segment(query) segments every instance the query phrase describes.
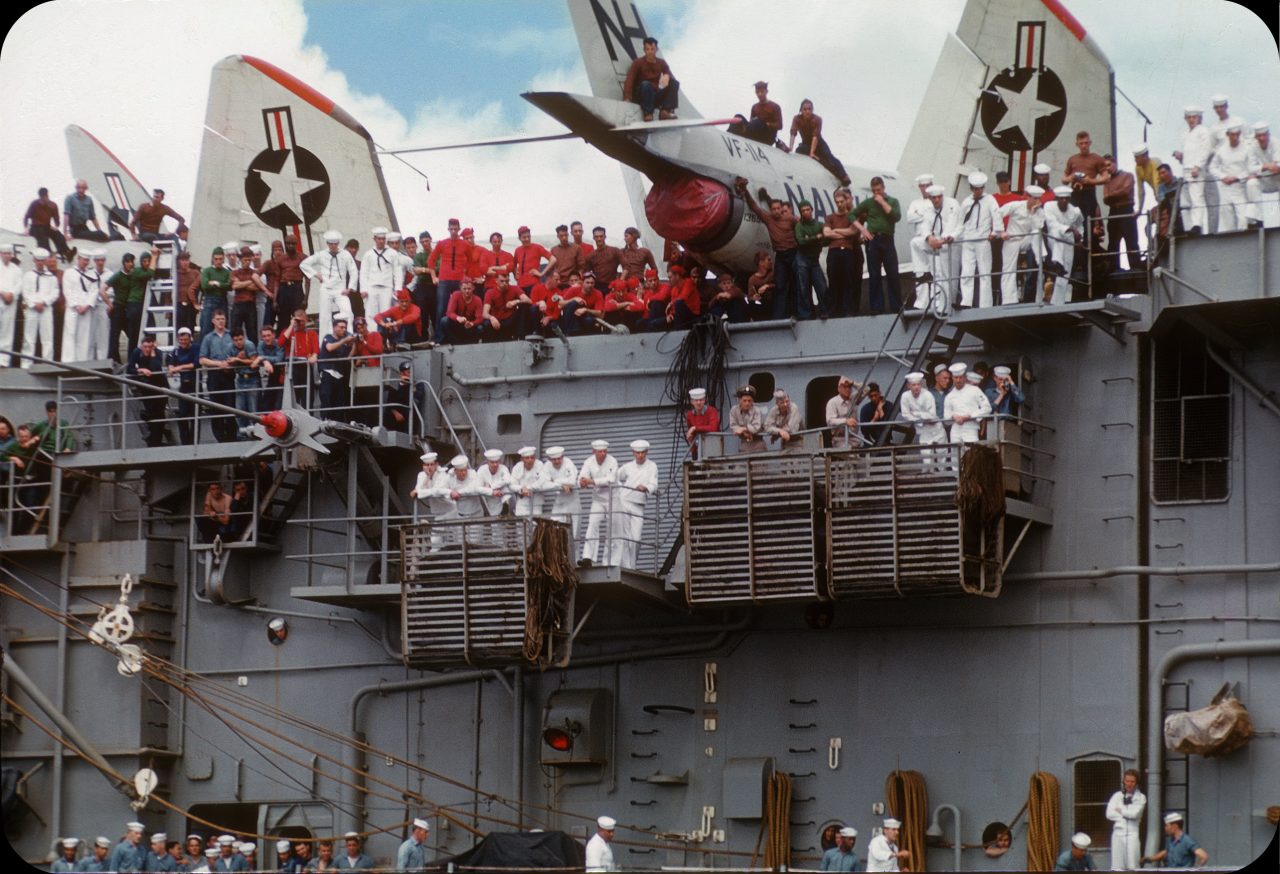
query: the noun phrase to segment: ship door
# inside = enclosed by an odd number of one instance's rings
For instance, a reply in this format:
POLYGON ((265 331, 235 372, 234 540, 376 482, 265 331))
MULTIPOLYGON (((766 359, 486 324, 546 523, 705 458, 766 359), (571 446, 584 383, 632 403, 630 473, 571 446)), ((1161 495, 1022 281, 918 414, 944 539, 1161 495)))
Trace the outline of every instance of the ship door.
MULTIPOLYGON (((804 429, 822 428, 826 426, 825 410, 827 402, 836 395, 839 375, 816 377, 807 384, 803 400, 804 419, 803 424, 804 429)), ((823 447, 829 446, 830 441, 829 435, 823 434, 823 447)), ((801 400, 792 395, 792 403, 801 400)))
MULTIPOLYGON (((261 804, 259 811, 258 833, 291 840, 312 839, 319 835, 334 835, 333 811, 328 804, 316 802, 285 802, 261 804)), ((274 842, 263 848, 265 856, 261 861, 265 864, 268 858, 274 858, 275 851, 274 842)), ((313 847, 312 858, 316 858, 317 850, 313 847)), ((278 859, 274 865, 279 865, 278 859)))

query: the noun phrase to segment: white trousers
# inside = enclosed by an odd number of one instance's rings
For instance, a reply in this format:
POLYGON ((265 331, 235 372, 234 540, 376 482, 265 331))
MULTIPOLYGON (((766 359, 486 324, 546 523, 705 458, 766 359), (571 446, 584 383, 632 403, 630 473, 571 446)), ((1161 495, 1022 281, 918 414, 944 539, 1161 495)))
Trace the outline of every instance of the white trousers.
POLYGON ((1246 184, 1246 196, 1247 202, 1245 212, 1248 219, 1260 221, 1268 228, 1280 227, 1280 191, 1265 191, 1258 179, 1249 179, 1246 184))
POLYGON ((108 343, 109 339, 110 317, 105 303, 100 302, 92 309, 92 325, 90 331, 90 346, 87 360, 97 360, 104 359, 109 357, 108 343))
POLYGON ((614 523, 611 527, 610 564, 631 569, 635 569, 638 543, 642 533, 644 518, 644 504, 623 503, 614 515, 614 523))
POLYGON ((1019 302, 1019 291, 1020 281, 1023 277, 1018 273, 1018 256, 1024 248, 1030 249, 1027 239, 1011 239, 1003 241, 1002 246, 1001 305, 1007 305, 1019 302))
POLYGON ((1189 177, 1184 178, 1182 189, 1182 218, 1184 230, 1190 232, 1192 228, 1198 227, 1205 233, 1209 232, 1208 212, 1206 204, 1206 186, 1211 183, 1205 182, 1203 174, 1200 178, 1193 179, 1189 177))
POLYGON ((975 241, 965 241, 961 243, 960 303, 966 307, 974 306, 974 294, 975 272, 978 285, 977 306, 989 307, 993 304, 991 279, 992 259, 990 242, 984 239, 975 241))
MULTIPOLYGON (((51 360, 54 356, 54 315, 52 306, 46 305, 43 312, 38 312, 32 307, 27 307, 24 314, 24 343, 22 351, 29 355, 36 355, 36 343, 38 335, 41 345, 41 356, 51 360)), ((28 369, 33 365, 29 359, 23 359, 21 365, 22 369, 28 369)))
POLYGON ((1062 265, 1066 275, 1055 278, 1051 300, 1051 304, 1064 304, 1070 302, 1071 294, 1069 277, 1073 266, 1075 250, 1073 240, 1062 240, 1051 238, 1049 247, 1050 251, 1049 258, 1062 265))
POLYGON ((610 515, 610 503, 607 497, 602 499, 593 499, 590 508, 589 518, 586 535, 584 541, 582 557, 593 561, 597 561, 597 554, 602 533, 608 534, 611 530, 610 515))
POLYGON ((68 306, 64 313, 62 345, 60 360, 66 362, 79 362, 88 361, 92 335, 94 308, 81 314, 73 307, 68 306))
POLYGON ((365 301, 365 316, 372 330, 374 324, 373 319, 377 314, 390 308, 393 296, 393 290, 388 287, 375 286, 368 289, 365 301))
POLYGON ((1140 853, 1138 829, 1136 823, 1119 823, 1113 828, 1111 844, 1111 870, 1115 871, 1132 870, 1139 870, 1139 861, 1140 853))
POLYGON ((350 328, 353 317, 353 312, 349 297, 336 292, 321 290, 320 296, 321 304, 318 311, 319 329, 321 338, 332 333, 332 323, 335 316, 347 319, 350 328))
POLYGON ((945 245, 941 250, 935 250, 929 246, 925 238, 917 237, 910 241, 914 262, 918 256, 924 266, 920 273, 928 272, 932 274, 934 282, 917 285, 914 304, 915 309, 931 308, 939 315, 944 316, 949 315, 954 294, 954 284, 952 268, 951 246, 945 245))
POLYGON ((568 493, 557 491, 551 509, 550 514, 553 519, 570 525, 573 538, 577 536, 577 525, 580 509, 578 495, 572 491, 568 493))
POLYGON ((1247 194, 1244 185, 1239 181, 1233 184, 1229 184, 1219 181, 1215 183, 1218 190, 1218 222, 1217 229, 1219 233, 1243 229, 1247 226, 1247 194))
POLYGON ((0 301, 0 366, 7 366, 9 362, 8 352, 14 349, 14 329, 18 303, 15 295, 15 303, 6 306, 0 301))

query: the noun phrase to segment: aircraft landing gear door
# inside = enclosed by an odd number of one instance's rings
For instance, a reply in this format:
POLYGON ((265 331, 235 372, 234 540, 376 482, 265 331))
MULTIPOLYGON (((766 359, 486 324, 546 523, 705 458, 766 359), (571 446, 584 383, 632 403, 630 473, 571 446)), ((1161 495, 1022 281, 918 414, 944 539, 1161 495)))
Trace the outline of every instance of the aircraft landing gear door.
MULTIPOLYGON (((333 835, 335 826, 332 807, 328 803, 318 802, 263 803, 260 808, 258 830, 260 834, 290 839, 310 839, 320 835, 333 835)), ((274 841, 267 841, 260 851, 262 868, 279 868, 274 841)), ((316 852, 313 848, 312 858, 316 858, 316 852)))

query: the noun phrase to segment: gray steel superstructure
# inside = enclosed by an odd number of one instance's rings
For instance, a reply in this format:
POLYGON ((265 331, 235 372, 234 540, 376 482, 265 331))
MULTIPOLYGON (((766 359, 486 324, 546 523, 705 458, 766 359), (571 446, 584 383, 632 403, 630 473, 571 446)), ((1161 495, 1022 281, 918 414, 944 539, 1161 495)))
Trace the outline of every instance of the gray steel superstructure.
MULTIPOLYGON (((714 514, 686 514, 685 477, 747 477, 729 439, 725 457, 690 462, 667 385, 682 332, 446 347, 387 355, 385 380, 405 358, 423 389, 413 433, 327 436, 328 455, 260 439, 218 445, 205 427, 195 447, 143 445, 135 399, 107 379, 66 374, 51 366, 0 372, 0 403, 10 420, 41 420, 44 400, 57 396, 78 450, 58 457, 52 502, 35 533, 16 533, 7 510, 1 558, 3 653, 120 775, 155 769, 158 795, 139 814, 96 768, 37 728, 53 719, 6 673, 3 715, 3 763, 23 776, 5 831, 16 852, 34 863, 64 834, 112 836, 133 817, 172 835, 211 831, 191 816, 248 835, 369 835, 369 853, 387 863, 414 815, 431 819, 433 851, 451 855, 492 829, 561 828, 583 836, 596 813, 618 817, 622 866, 746 866, 765 821, 788 832, 794 866, 816 867, 821 828, 834 819, 859 827, 863 855, 893 771, 918 771, 945 837, 966 849, 930 848, 928 869, 1024 867, 1027 816, 1017 821, 1009 856, 992 861, 975 847, 987 822, 1014 820, 1038 771, 1060 783, 1058 844, 1085 827, 1103 868, 1111 829, 1100 814, 1123 768, 1138 768, 1148 797, 1147 838, 1164 810, 1179 810, 1216 865, 1242 865, 1259 855, 1275 828, 1265 819, 1280 780, 1280 411, 1280 235, 1260 230, 1178 241, 1146 292, 1057 307, 1030 304, 964 311, 944 323, 887 316, 727 327, 721 385, 710 386, 726 419, 734 385, 787 388, 813 427, 840 374, 878 381, 896 400, 908 363, 983 359, 1022 374, 1028 402, 1016 431, 1000 429, 1010 498, 980 588, 962 562, 911 588, 912 553, 891 544, 957 535, 943 527, 915 529, 896 468, 882 482, 895 504, 888 536, 839 532, 840 463, 874 480, 880 457, 916 452, 899 435, 883 448, 760 455, 761 485, 738 505, 728 491, 714 514), (583 568, 564 623, 551 630, 541 663, 525 661, 516 645, 484 650, 465 585, 424 609, 404 573, 454 553, 402 552, 399 527, 414 520, 410 491, 423 444, 447 453, 561 444, 580 466, 593 438, 609 438, 621 462, 633 437, 651 440, 662 489, 649 501, 637 569, 583 568), (1204 706, 1223 684, 1250 709, 1256 736, 1225 758, 1182 757, 1162 749, 1164 714, 1204 706), (247 541, 211 551, 192 525, 207 483, 247 457, 270 461, 254 489, 260 525, 247 541), (119 656, 84 637, 102 607, 117 605, 127 572, 133 644, 193 675, 145 666, 140 674, 117 671, 119 656), (738 524, 743 587, 698 573, 699 523, 738 524), (890 544, 892 589, 860 591, 862 555, 840 571, 837 552, 851 541, 890 544), (797 513, 811 520, 809 548, 787 547, 804 567, 767 589, 768 545, 794 535, 797 513), (773 774, 791 775, 785 821, 766 809, 765 785, 773 774), (579 757, 550 749, 542 734, 570 720, 579 757), (412 608, 460 631, 419 635, 404 615, 412 608), (777 491, 781 516, 747 512, 777 491), (287 620, 286 641, 268 641, 269 620, 287 620), (233 695, 276 709, 266 715, 233 695)), ((494 601, 507 620, 523 623, 524 572, 513 565, 494 601)), ((356 397, 379 404, 376 377, 356 397)))

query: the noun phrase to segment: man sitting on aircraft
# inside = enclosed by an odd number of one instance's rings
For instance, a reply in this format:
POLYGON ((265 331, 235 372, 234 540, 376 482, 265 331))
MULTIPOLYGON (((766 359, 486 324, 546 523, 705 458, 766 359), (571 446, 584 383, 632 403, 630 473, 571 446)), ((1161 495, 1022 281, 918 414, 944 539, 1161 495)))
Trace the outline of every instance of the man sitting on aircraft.
POLYGON ((797 133, 801 140, 799 154, 807 155, 817 161, 840 180, 840 184, 847 187, 851 181, 842 164, 833 154, 821 134, 822 128, 822 118, 815 114, 812 100, 806 99, 800 103, 800 112, 792 118, 788 149, 794 149, 797 133))
POLYGON ((742 119, 731 124, 728 129, 730 133, 737 134, 766 145, 773 145, 776 141, 783 123, 781 107, 775 102, 768 99, 768 83, 762 80, 754 84, 757 101, 751 108, 749 121, 742 119))
POLYGON ((59 212, 57 204, 48 197, 48 189, 41 186, 38 190, 38 197, 30 203, 24 218, 24 228, 34 239, 38 248, 55 249, 64 260, 70 261, 77 249, 68 249, 65 239, 59 229, 59 212))
POLYGON ((96 202, 88 192, 87 180, 77 179, 74 192, 64 197, 63 210, 64 231, 66 237, 101 242, 106 242, 110 239, 98 223, 96 202))
POLYGON ((185 226, 185 219, 170 207, 164 204, 165 191, 158 188, 153 190, 153 199, 147 203, 140 205, 135 212, 130 228, 134 235, 134 239, 146 242, 153 242, 160 239, 169 239, 178 240, 177 234, 161 234, 163 220, 167 216, 173 218, 180 227, 185 226))
POLYGON ((643 39, 643 55, 632 62, 624 84, 623 99, 628 102, 638 103, 642 109, 644 121, 652 121, 654 109, 659 109, 659 120, 676 119, 675 111, 678 101, 678 82, 674 78, 666 61, 657 57, 658 41, 650 36, 643 39))

